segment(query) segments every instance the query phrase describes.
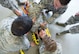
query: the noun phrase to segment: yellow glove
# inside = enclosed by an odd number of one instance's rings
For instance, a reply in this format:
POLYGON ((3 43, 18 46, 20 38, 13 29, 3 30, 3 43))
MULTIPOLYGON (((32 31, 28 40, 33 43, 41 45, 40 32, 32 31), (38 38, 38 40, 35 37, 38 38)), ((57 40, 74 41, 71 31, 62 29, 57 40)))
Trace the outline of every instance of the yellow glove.
POLYGON ((34 34, 36 33, 32 33, 32 38, 36 45, 39 45, 39 40, 37 35, 34 34))
POLYGON ((20 54, 25 54, 23 50, 21 48, 20 50, 20 54))
POLYGON ((47 35, 50 37, 51 37, 51 35, 48 28, 45 29, 47 35))

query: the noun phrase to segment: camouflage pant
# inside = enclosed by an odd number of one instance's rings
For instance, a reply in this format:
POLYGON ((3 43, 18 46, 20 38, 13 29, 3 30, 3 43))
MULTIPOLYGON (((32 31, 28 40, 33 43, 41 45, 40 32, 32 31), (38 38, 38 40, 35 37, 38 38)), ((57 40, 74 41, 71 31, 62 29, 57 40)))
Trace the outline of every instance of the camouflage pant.
POLYGON ((71 33, 74 34, 79 33, 79 25, 77 25, 72 27, 68 30, 66 30, 56 34, 57 35, 62 35, 67 33, 71 33))
POLYGON ((14 3, 17 8, 18 6, 16 0, 0 0, 0 4, 4 7, 8 8, 12 10, 13 7, 12 6, 14 3))
POLYGON ((67 22, 65 23, 68 24, 74 24, 79 22, 79 16, 71 16, 67 22))
POLYGON ((74 26, 69 29, 70 34, 71 33, 79 33, 79 25, 74 26))
POLYGON ((56 22, 57 26, 58 25, 66 27, 64 26, 74 24, 76 23, 79 23, 79 16, 72 16, 67 20, 68 21, 64 23, 60 23, 56 22))
POLYGON ((9 1, 10 0, 0 0, 0 4, 5 7, 11 8, 9 1))

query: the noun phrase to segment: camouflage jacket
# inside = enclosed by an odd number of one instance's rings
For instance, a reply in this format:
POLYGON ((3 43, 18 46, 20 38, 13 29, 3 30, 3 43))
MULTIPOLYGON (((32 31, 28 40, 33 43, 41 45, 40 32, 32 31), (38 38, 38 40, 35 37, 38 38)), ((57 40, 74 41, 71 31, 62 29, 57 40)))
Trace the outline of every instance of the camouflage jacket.
POLYGON ((30 6, 28 12, 29 10, 29 16, 32 18, 36 17, 38 19, 40 16, 40 13, 42 13, 42 10, 45 9, 52 10, 50 11, 54 12, 54 15, 51 15, 53 16, 48 19, 46 19, 43 14, 41 16, 44 16, 42 17, 43 19, 43 20, 48 22, 49 23, 53 22, 53 20, 59 16, 63 13, 64 13, 67 7, 59 8, 60 9, 56 10, 53 5, 53 0, 41 0, 39 4, 36 3, 30 0, 29 0, 30 2, 30 6))
POLYGON ((11 51, 19 51, 21 49, 28 49, 30 45, 30 44, 27 38, 26 37, 26 36, 21 37, 15 36, 11 33, 11 28, 12 22, 18 17, 11 17, 4 19, 0 21, 0 54, 4 53, 2 54, 4 54, 11 51))
POLYGON ((45 50, 45 45, 43 44, 41 45, 39 50, 40 54, 62 54, 62 47, 60 43, 57 43, 57 48, 55 52, 50 52, 45 50))

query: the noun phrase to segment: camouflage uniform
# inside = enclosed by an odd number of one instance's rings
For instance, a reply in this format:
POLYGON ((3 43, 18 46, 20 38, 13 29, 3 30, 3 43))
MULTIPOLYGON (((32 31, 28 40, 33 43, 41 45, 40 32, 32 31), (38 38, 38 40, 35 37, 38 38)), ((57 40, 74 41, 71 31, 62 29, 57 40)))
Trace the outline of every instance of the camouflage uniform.
POLYGON ((40 12, 42 14, 41 17, 42 15, 44 22, 45 20, 49 23, 53 22, 53 20, 63 13, 64 13, 67 7, 66 6, 62 8, 60 8, 57 10, 55 9, 52 3, 53 3, 53 0, 41 0, 41 2, 39 4, 35 3, 34 2, 30 0, 30 6, 28 12, 29 10, 29 16, 32 18, 37 17, 35 18, 39 18, 40 12), (46 19, 42 13, 43 8, 44 9, 47 9, 55 13, 54 14, 54 15, 48 19, 46 19))
POLYGON ((15 17, 10 17, 2 20, 0 23, 0 54, 4 54, 12 51, 12 52, 19 51, 21 49, 28 49, 30 47, 30 43, 26 37, 26 35, 25 35, 22 37, 14 36, 11 32, 11 28, 12 22, 18 17, 13 16, 15 17))
POLYGON ((79 23, 79 16, 75 15, 77 16, 72 16, 66 21, 68 22, 62 23, 57 23, 59 22, 55 23, 60 26, 64 26, 65 27, 67 25, 76 24, 74 23, 79 23))
POLYGON ((40 46, 39 50, 40 54, 62 54, 62 48, 61 44, 56 42, 49 37, 46 37, 46 35, 43 39, 42 38, 43 42, 40 46), (47 49, 47 50, 46 51, 46 49, 47 49), (51 49, 51 50, 50 51, 50 49, 51 49))

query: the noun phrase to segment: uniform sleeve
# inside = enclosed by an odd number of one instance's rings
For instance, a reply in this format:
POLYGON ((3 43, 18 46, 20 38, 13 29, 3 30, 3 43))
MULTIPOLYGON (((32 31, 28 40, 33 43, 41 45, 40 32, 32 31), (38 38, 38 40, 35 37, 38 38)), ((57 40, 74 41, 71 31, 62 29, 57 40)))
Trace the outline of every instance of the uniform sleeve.
POLYGON ((31 30, 33 32, 35 32, 37 30, 41 23, 43 23, 43 20, 41 15, 40 17, 41 13, 39 16, 39 19, 38 17, 31 30))

